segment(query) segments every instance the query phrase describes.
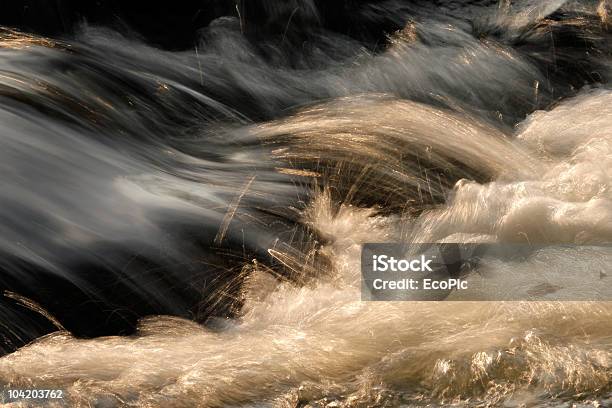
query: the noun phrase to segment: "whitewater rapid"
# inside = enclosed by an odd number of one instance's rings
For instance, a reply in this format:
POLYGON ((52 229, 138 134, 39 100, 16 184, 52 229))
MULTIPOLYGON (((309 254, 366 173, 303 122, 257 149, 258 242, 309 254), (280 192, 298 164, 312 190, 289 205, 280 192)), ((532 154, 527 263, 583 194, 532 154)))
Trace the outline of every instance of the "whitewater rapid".
MULTIPOLYGON (((528 159, 533 167, 519 177, 506 173, 493 183, 457 182, 447 205, 412 218, 376 215, 376 210, 333 204, 328 193, 320 191, 303 214, 305 222, 327 239, 320 251, 330 262, 328 270, 316 271, 315 281, 303 286, 278 281, 255 264, 244 266, 249 269, 241 318, 226 322, 221 331, 210 331, 191 322, 171 317, 154 317, 143 320, 137 336, 78 340, 65 333, 52 334, 0 360, 2 380, 13 387, 63 388, 75 404, 114 402, 125 404, 165 406, 279 405, 330 398, 348 405, 427 401, 434 397, 449 401, 470 401, 535 403, 544 395, 566 397, 609 392, 612 358, 612 308, 608 302, 361 302, 359 275, 360 245, 366 242, 424 241, 475 242, 511 242, 527 239, 532 242, 605 243, 611 239, 612 91, 592 91, 580 95, 547 112, 536 112, 522 123, 513 142, 500 142, 508 148, 509 160, 528 159)), ((341 120, 332 117, 322 124, 329 136, 341 120)), ((287 123, 266 125, 267 138, 276 125, 285 133, 287 123)), ((468 135, 482 142, 490 135, 468 131, 468 135)), ((488 165, 489 153, 470 150, 471 155, 483 154, 483 166, 488 165)), ((279 247, 277 257, 292 257, 279 247)), ((424 125, 434 126, 430 115, 424 125)))
MULTIPOLYGON (((123 271, 133 260, 110 256, 101 260, 96 253, 98 241, 165 259, 179 271, 166 277, 172 283, 209 266, 223 278, 209 299, 230 298, 238 304, 229 314, 212 317, 205 326, 177 316, 151 316, 140 320, 137 334, 83 339, 60 329, 0 358, 0 388, 64 389, 66 399, 49 403, 59 406, 241 407, 482 406, 563 406, 573 400, 596 407, 612 404, 612 304, 608 302, 366 302, 361 300, 360 245, 373 242, 450 242, 608 244, 612 241, 612 93, 604 83, 591 83, 577 89, 558 72, 545 73, 549 61, 538 49, 557 22, 546 17, 559 9, 580 40, 606 43, 603 16, 579 2, 538 2, 500 3, 477 28, 495 33, 494 39, 477 37, 465 21, 448 15, 411 23, 390 37, 388 48, 374 55, 345 37, 329 37, 294 69, 262 59, 241 35, 235 20, 223 19, 212 24, 198 54, 159 51, 111 32, 85 27, 74 44, 3 31, 0 84, 1 162, 2 178, 0 218, 17 221, 1 225, 0 249, 18 258, 6 268, 22 279, 21 262, 26 262, 65 278, 97 300, 99 295, 68 261, 82 256, 123 271), (203 251, 190 235, 167 232, 170 221, 211 231, 209 252, 225 244, 234 249, 196 263, 186 262, 203 251), (587 13, 577 23, 572 13, 587 13)), ((127 280, 133 291, 169 313, 182 310, 181 296, 166 296, 144 266, 127 280)), ((586 61, 606 76, 610 70, 609 54, 601 53, 586 61)), ((572 252, 550 254, 559 265, 572 262, 572 252)), ((533 273, 549 265, 528 261, 524 267, 533 273)), ((573 62, 561 47, 555 64, 573 62)))

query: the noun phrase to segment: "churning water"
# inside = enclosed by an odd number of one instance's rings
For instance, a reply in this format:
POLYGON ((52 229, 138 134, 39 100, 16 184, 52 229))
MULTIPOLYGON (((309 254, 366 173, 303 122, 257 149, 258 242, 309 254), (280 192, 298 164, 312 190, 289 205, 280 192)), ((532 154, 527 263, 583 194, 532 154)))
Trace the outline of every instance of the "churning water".
MULTIPOLYGON (((0 250, 12 256, 3 261, 5 272, 27 281, 20 267, 27 263, 62 277, 95 299, 98 290, 82 279, 69 260, 80 257, 122 269, 125 258, 95 255, 101 241, 181 266, 197 255, 205 259, 197 268, 220 268, 214 293, 206 293, 206 311, 230 302, 226 316, 204 326, 175 316, 143 318, 135 335, 78 339, 66 331, 55 332, 0 358, 0 384, 7 388, 64 388, 67 406, 235 407, 346 406, 565 406, 573 401, 596 407, 612 403, 612 302, 364 302, 360 300, 360 249, 365 242, 506 242, 599 244, 612 242, 612 91, 605 85, 612 69, 606 2, 524 1, 426 13, 415 5, 405 29, 390 36, 387 45, 373 53, 354 40, 323 32, 296 55, 275 44, 253 46, 241 34, 239 21, 226 18, 211 23, 195 52, 164 52, 104 30, 84 27, 75 40, 56 41, 4 30, 0 42, 0 250), (173 223, 211 231, 205 246, 166 229, 173 223)), ((181 299, 162 296, 145 272, 130 277, 131 290, 171 310, 181 299)), ((552 263, 572 264, 572 251, 551 253, 552 263)), ((401 12, 396 2, 386 2, 376 13, 401 12)), ((548 267, 534 262, 530 270, 548 267)))

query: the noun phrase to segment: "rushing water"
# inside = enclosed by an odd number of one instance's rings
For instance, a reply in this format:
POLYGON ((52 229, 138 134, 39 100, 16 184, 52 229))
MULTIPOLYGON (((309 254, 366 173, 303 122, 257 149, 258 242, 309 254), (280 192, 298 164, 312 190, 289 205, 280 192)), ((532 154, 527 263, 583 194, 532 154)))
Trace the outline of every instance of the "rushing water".
MULTIPOLYGON (((75 40, 55 41, 5 30, 0 41, 0 249, 11 256, 2 262, 5 273, 28 282, 23 265, 31 265, 67 280, 95 300, 100 294, 74 265, 75 258, 123 272, 127 259, 117 255, 99 255, 101 244, 127 250, 186 269, 154 282, 145 267, 128 278, 132 291, 171 313, 183 301, 160 290, 200 268, 216 271, 214 290, 206 292, 206 312, 218 308, 232 318, 209 320, 206 326, 179 317, 159 316, 143 318, 135 335, 79 339, 64 331, 55 332, 0 358, 0 384, 6 388, 59 388, 65 390, 67 406, 315 406, 565 406, 573 401, 592 406, 612 405, 612 304, 608 302, 361 302, 360 297, 360 244, 368 242, 506 242, 599 244, 612 242, 612 92, 605 84, 612 68, 606 2, 524 1, 428 14, 416 7, 404 30, 391 35, 385 48, 373 52, 352 39, 323 32, 297 56, 269 43, 257 49, 241 34, 239 21, 225 18, 210 24, 196 52, 164 52, 104 30, 84 27, 75 40), (167 230, 176 224, 210 231, 197 245, 184 235, 167 230)), ((18 294, 7 293, 62 326, 62 319, 18 294)), ((558 264, 571 263, 572 252, 550 254, 558 264)), ((400 12, 389 1, 377 13, 400 12)), ((548 266, 533 262, 530 271, 548 266)))

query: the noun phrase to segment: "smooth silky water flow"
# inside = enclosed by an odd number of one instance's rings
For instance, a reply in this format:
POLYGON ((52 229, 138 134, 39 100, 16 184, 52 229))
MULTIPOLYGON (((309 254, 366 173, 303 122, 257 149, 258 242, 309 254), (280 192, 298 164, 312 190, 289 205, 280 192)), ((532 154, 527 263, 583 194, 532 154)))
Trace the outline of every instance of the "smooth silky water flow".
MULTIPOLYGON (((100 238, 134 249, 163 240, 168 255, 178 263, 195 249, 172 242, 163 232, 168 217, 214 229, 214 242, 220 245, 231 237, 272 257, 270 265, 256 258, 240 260, 238 269, 227 270, 227 280, 240 304, 239 312, 212 328, 179 317, 154 316, 141 319, 136 335, 80 339, 60 330, 0 358, 0 385, 7 388, 59 388, 65 390, 67 406, 235 407, 344 406, 567 406, 574 401, 590 406, 612 405, 612 302, 364 302, 360 293, 360 249, 366 242, 465 242, 602 244, 612 242, 612 93, 602 81, 580 89, 541 68, 551 61, 537 46, 548 42, 555 26, 594 44, 589 67, 603 80, 611 73, 607 4, 556 1, 505 3, 475 10, 483 30, 496 35, 476 37, 470 15, 444 14, 416 19, 390 38, 388 46, 374 55, 349 38, 328 36, 294 67, 263 59, 241 35, 238 22, 223 18, 209 26, 197 53, 160 51, 105 30, 85 26, 75 40, 55 41, 7 31, 2 34, 0 57, 1 249, 80 284, 78 272, 64 266, 64 251, 86 251, 100 238)), ((559 265, 571 265, 575 251, 550 252, 559 265)), ((559 44, 555 64, 571 63, 573 56, 559 44)), ((528 270, 549 267, 535 261, 528 270)), ((271 49, 274 58, 282 59, 282 51, 271 49)))

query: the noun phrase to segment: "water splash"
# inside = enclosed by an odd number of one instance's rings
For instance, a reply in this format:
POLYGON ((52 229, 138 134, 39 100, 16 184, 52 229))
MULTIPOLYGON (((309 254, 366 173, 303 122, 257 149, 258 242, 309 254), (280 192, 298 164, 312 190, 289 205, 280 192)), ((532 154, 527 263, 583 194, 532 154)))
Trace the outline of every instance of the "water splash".
MULTIPOLYGON (((160 316, 143 319, 135 336, 78 339, 66 332, 52 334, 0 359, 0 382, 3 387, 64 388, 68 405, 135 406, 360 406, 451 404, 462 406, 520 405, 551 406, 575 399, 595 406, 609 402, 612 370, 612 306, 603 302, 526 303, 516 302, 361 302, 359 257, 361 243, 398 241, 610 243, 611 238, 612 91, 588 88, 544 111, 537 111, 511 129, 518 116, 551 103, 556 86, 533 87, 547 82, 536 59, 513 41, 538 42, 541 28, 555 25, 544 18, 554 12, 577 13, 560 2, 506 21, 498 9, 492 19, 507 41, 479 40, 458 21, 448 27, 446 17, 430 26, 418 21, 394 37, 388 49, 376 56, 360 52, 357 44, 344 40, 351 51, 333 58, 325 41, 316 68, 297 70, 271 65, 255 53, 230 21, 217 21, 197 56, 165 53, 98 31, 87 31, 79 45, 39 42, 14 34, 20 45, 1 51, 15 58, 2 58, 3 174, 13 174, 2 190, 2 218, 18 224, 4 223, 2 250, 40 265, 87 287, 60 258, 57 248, 89 249, 101 237, 138 248, 162 240, 168 218, 206 226, 220 242, 241 232, 242 245, 270 255, 271 263, 242 255, 238 269, 224 269, 233 288, 223 287, 242 306, 234 318, 218 322, 214 330, 181 318, 160 316), (33 235, 31 213, 43 219, 44 233, 33 235)), ((201 250, 184 239, 169 242, 166 255, 178 262, 201 250)), ((133 286, 172 308, 176 302, 136 278, 133 286)), ((589 13, 580 24, 566 24, 596 41, 589 13)), ((605 55, 597 63, 609 68, 605 55)))

